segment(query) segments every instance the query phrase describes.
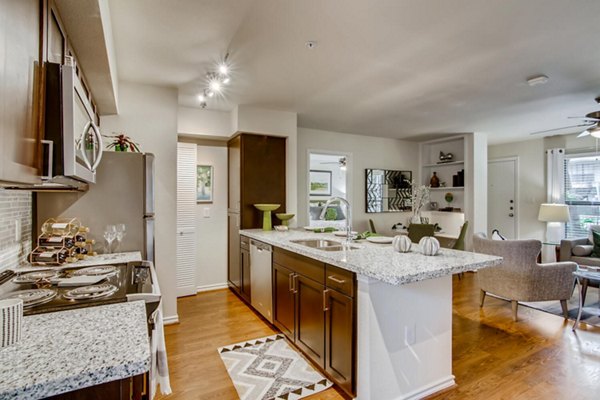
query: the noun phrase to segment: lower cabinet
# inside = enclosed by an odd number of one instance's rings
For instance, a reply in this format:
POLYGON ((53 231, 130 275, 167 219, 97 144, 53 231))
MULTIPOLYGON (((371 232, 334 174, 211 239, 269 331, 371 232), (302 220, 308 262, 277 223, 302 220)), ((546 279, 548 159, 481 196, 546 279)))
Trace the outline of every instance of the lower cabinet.
POLYGON ((45 400, 105 400, 109 399, 114 400, 149 400, 149 372, 144 374, 105 383, 49 397, 45 400))
POLYGON ((354 297, 355 291, 355 275, 342 269, 321 263, 315 260, 275 248, 273 255, 273 322, 313 363, 321 368, 331 380, 351 396, 355 393, 356 348, 355 305, 354 297))
MULTIPOLYGON (((233 235, 230 235, 229 242, 228 271, 228 279, 229 287, 239 295, 247 302, 251 302, 251 267, 249 247, 249 238, 245 236, 240 236, 237 232, 233 235)), ((229 216, 230 232, 233 230, 231 225, 237 224, 236 220, 237 216, 229 216)))
POLYGON ((246 301, 250 302, 251 298, 251 268, 250 255, 249 248, 245 247, 242 241, 242 246, 240 252, 240 261, 241 279, 240 294, 246 301))
POLYGON ((278 328, 293 342, 295 338, 295 293, 293 287, 293 281, 295 274, 290 269, 274 263, 273 268, 273 323, 278 328))
POLYGON ((295 274, 294 285, 296 297, 296 327, 295 344, 309 356, 315 363, 324 368, 325 366, 325 318, 324 301, 326 292, 325 286, 301 275, 295 274))
POLYGON ((353 382, 353 377, 355 361, 354 358, 354 345, 355 341, 354 334, 354 300, 350 297, 343 294, 335 290, 327 289, 325 293, 326 312, 325 331, 326 354, 325 358, 326 362, 325 369, 332 377, 340 387, 341 387, 347 392, 354 393, 353 382))

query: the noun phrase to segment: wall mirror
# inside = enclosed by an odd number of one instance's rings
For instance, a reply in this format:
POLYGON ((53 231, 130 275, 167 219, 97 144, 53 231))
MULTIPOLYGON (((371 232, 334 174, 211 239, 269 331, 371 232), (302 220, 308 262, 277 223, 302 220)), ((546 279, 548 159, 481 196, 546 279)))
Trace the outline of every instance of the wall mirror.
POLYGON ((412 171, 402 171, 378 169, 366 169, 366 213, 400 212, 411 210, 411 191, 412 171))
POLYGON ((345 207, 337 202, 331 204, 325 216, 325 220, 319 220, 324 204, 332 197, 340 197, 348 200, 349 186, 350 164, 350 155, 345 153, 337 153, 315 150, 310 150, 308 156, 308 214, 309 226, 334 226, 344 227, 346 222, 346 212, 345 207))

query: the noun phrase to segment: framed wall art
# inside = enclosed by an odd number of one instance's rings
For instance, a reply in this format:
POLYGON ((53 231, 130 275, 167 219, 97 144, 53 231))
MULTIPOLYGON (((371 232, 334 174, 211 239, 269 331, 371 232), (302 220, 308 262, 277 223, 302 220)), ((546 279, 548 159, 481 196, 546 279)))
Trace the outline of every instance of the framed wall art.
POLYGON ((213 166, 209 165, 197 165, 197 203, 213 203, 213 166))
POLYGON ((310 170, 310 190, 309 194, 312 196, 331 196, 332 176, 332 172, 324 170, 310 170))

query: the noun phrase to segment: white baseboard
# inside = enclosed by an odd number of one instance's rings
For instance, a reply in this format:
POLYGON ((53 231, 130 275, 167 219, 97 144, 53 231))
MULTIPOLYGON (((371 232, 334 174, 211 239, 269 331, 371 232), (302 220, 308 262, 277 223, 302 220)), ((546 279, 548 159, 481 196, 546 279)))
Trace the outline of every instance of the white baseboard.
POLYGON ((163 325, 169 325, 179 323, 179 319, 177 313, 176 315, 163 317, 163 325))
POLYGON ((199 286, 197 288, 197 293, 204 292, 206 292, 215 290, 224 289, 228 287, 228 283, 218 283, 220 284, 215 284, 199 286))
POLYGON ((428 385, 403 395, 398 399, 407 400, 413 400, 422 399, 428 396, 438 392, 456 385, 454 378, 454 374, 449 376, 441 379, 428 385))

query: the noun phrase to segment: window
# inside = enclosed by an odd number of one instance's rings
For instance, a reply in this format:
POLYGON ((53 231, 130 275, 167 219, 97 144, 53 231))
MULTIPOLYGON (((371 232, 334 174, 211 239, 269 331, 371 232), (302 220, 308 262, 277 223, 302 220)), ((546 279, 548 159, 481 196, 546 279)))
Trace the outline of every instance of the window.
POLYGON ((565 202, 569 207, 571 220, 566 225, 566 238, 586 237, 588 234, 588 228, 590 224, 600 224, 600 156, 592 155, 565 156, 564 167, 564 186, 565 190, 564 194, 565 202))

